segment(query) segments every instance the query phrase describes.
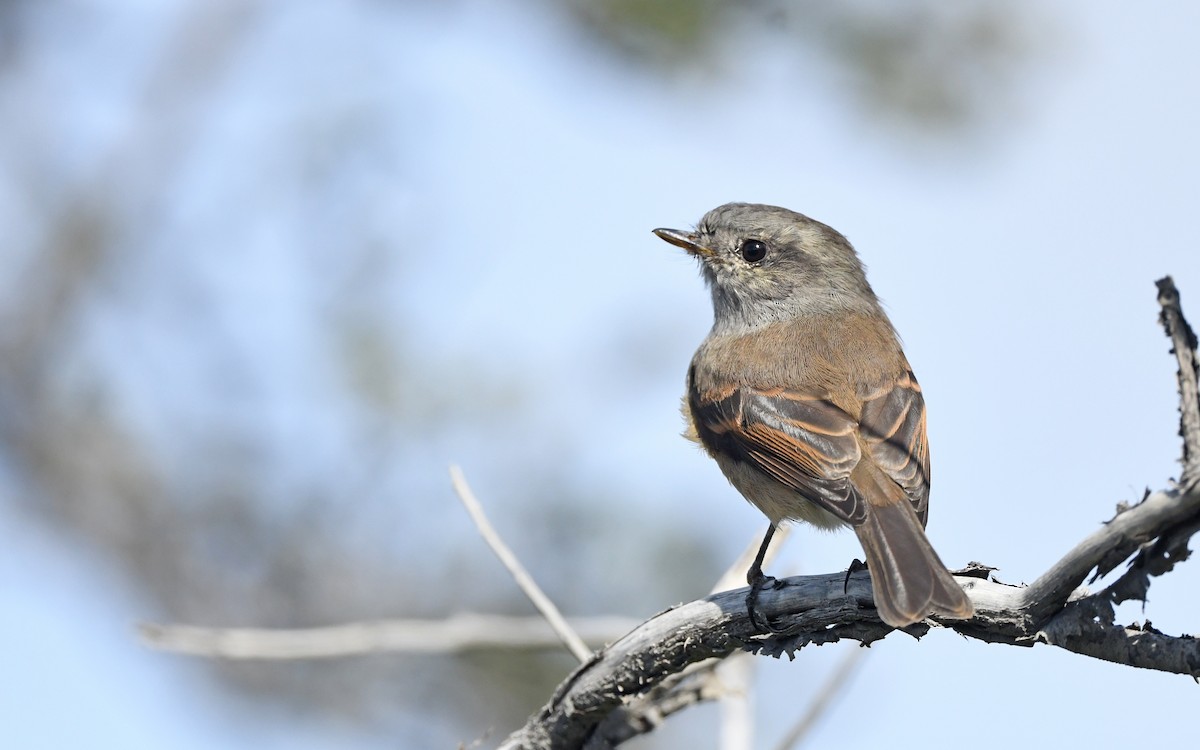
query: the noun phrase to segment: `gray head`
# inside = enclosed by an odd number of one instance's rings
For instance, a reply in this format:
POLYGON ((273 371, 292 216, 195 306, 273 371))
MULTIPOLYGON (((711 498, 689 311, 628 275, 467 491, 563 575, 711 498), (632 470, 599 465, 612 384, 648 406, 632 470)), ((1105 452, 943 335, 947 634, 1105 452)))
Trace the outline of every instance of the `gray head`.
POLYGON ((867 282, 863 267, 850 243, 836 229, 784 208, 759 204, 729 203, 707 212, 693 232, 660 228, 653 231, 661 238, 683 248, 701 261, 702 272, 712 292, 716 329, 733 329, 759 326, 776 321, 793 319, 801 316, 855 312, 869 314, 881 312, 878 301, 867 282))

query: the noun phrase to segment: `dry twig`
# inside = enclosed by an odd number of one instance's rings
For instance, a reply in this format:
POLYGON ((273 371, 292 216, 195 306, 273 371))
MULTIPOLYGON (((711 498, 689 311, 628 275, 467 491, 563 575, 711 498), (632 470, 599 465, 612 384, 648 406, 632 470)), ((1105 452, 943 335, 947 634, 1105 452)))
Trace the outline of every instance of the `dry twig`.
POLYGON ((1166 276, 1156 282, 1159 291, 1158 300, 1162 309, 1160 319, 1167 336, 1172 341, 1172 351, 1176 356, 1179 366, 1177 377, 1180 397, 1180 412, 1181 416, 1179 433, 1183 440, 1183 471, 1180 484, 1186 490, 1194 489, 1200 481, 1200 378, 1200 363, 1197 359, 1197 337, 1182 312, 1179 292, 1175 286, 1172 277, 1166 276))
MULTIPOLYGON (((141 624, 138 629, 143 643, 157 649, 196 656, 238 660, 284 660, 330 658, 382 653, 450 653, 484 648, 540 649, 561 648, 561 639, 541 616, 514 617, 498 615, 457 614, 442 620, 395 619, 347 623, 324 627, 279 629, 275 628, 213 628, 184 625, 141 624)), ((583 641, 599 646, 616 640, 639 623, 635 619, 618 617, 572 618, 572 629, 583 641)))
POLYGON ((512 574, 518 585, 551 626, 571 653, 582 663, 587 664, 593 653, 571 628, 556 606, 543 592, 489 522, 480 504, 471 490, 460 468, 456 466, 450 466, 450 474, 452 485, 484 539, 506 568, 512 574))
MULTIPOLYGON (((589 739, 588 748, 611 748, 637 735, 652 731, 671 715, 692 705, 718 699, 722 705, 722 732, 721 747, 725 750, 739 750, 752 744, 749 697, 750 681, 749 654, 733 654, 729 658, 704 661, 690 666, 675 678, 668 680, 646 693, 633 697, 606 718, 589 739)), ((709 593, 714 594, 739 586, 745 581, 745 575, 759 548, 760 532, 719 578, 709 593)), ((775 557, 790 532, 790 528, 784 527, 776 531, 763 563, 767 566, 775 557)))

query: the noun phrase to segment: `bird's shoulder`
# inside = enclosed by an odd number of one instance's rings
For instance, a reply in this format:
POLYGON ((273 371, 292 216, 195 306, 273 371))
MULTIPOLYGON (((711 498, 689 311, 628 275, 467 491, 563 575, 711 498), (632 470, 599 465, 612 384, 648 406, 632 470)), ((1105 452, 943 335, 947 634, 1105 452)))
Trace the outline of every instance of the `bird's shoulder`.
POLYGON ((701 402, 720 401, 742 389, 760 392, 785 392, 792 395, 827 399, 857 417, 862 401, 905 376, 909 368, 894 329, 884 316, 843 315, 839 316, 815 316, 773 324, 744 332, 726 333, 713 332, 701 345, 693 358, 688 376, 688 392, 701 402))

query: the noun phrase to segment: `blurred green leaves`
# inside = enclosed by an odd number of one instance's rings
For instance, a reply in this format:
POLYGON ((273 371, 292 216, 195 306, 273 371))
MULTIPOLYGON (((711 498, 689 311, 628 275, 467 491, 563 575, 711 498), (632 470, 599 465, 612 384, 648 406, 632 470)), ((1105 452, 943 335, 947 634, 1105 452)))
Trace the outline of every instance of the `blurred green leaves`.
POLYGON ((1032 12, 1022 4, 1005 4, 1002 8, 983 0, 949 3, 925 0, 886 3, 869 0, 829 3, 750 0, 744 3, 716 0, 571 0, 567 5, 570 17, 614 56, 658 71, 703 70, 719 82, 720 72, 736 69, 744 58, 779 52, 798 73, 795 88, 779 95, 798 98, 810 95, 806 87, 824 77, 823 71, 812 71, 816 60, 831 66, 838 83, 871 121, 885 127, 898 124, 908 130, 967 131, 1005 113, 1016 92, 1017 79, 1035 51, 1032 12))

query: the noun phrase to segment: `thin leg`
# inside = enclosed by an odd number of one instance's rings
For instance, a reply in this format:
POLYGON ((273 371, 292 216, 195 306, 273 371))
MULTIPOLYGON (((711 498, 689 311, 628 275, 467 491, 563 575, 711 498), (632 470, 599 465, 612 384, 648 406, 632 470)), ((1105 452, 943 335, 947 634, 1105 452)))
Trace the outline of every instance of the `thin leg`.
POLYGON ((776 526, 772 524, 767 531, 754 561, 747 572, 747 582, 750 587, 746 600, 748 614, 753 625, 761 632, 775 632, 775 629, 766 618, 760 619, 756 609, 757 599, 764 587, 778 588, 779 584, 775 578, 763 574, 762 567, 764 558, 774 534, 776 526))
POLYGON ((753 586, 765 578, 762 568, 765 556, 776 529, 773 524, 769 526, 755 558, 747 573, 747 584, 753 586))

